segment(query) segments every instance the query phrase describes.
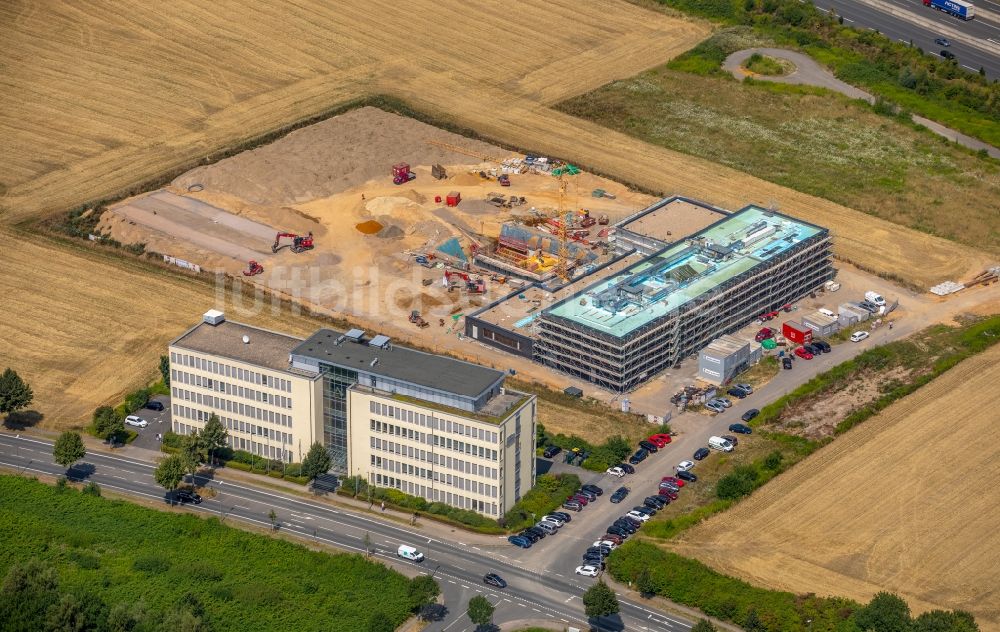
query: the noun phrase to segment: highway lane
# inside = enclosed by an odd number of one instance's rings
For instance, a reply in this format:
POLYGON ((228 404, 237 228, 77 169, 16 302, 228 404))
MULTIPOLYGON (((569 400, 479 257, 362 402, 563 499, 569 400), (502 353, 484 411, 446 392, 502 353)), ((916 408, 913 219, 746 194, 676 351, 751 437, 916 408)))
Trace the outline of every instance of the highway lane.
MULTIPOLYGON (((498 605, 498 612, 524 613, 520 618, 541 617, 550 618, 580 627, 586 625, 579 597, 592 580, 554 572, 530 570, 509 554, 531 553, 513 549, 498 537, 496 546, 470 546, 459 541, 442 541, 412 529, 375 519, 369 516, 245 484, 199 477, 198 484, 215 490, 216 496, 187 509, 231 521, 238 520, 266 528, 272 526, 267 514, 274 509, 282 531, 352 552, 363 553, 366 533, 375 551, 374 555, 393 565, 410 565, 395 556, 398 544, 410 544, 423 551, 427 558, 417 569, 438 579, 447 598, 462 589, 484 594, 498 605), (508 588, 501 591, 482 584, 482 574, 490 570, 500 573, 508 582, 508 588), (505 601, 520 608, 502 610, 505 601)), ((71 472, 72 477, 95 481, 103 487, 129 495, 165 502, 165 492, 153 481, 153 464, 122 456, 91 453, 71 472)), ((51 443, 30 438, 0 434, 0 464, 27 474, 40 473, 57 476, 65 473, 65 469, 51 462, 51 443)), ((622 619, 625 629, 685 631, 692 623, 622 599, 622 619)), ((428 630, 461 630, 464 602, 449 602, 449 617, 433 625, 428 630)))
MULTIPOLYGON (((846 23, 856 27, 874 29, 893 39, 907 43, 911 41, 927 53, 937 55, 944 48, 934 43, 935 38, 943 37, 941 33, 871 7, 856 0, 825 0, 819 7, 826 9, 833 8, 837 14, 843 16, 846 23)), ((906 10, 917 16, 958 30, 971 37, 1000 43, 1000 25, 977 18, 967 22, 923 6, 918 0, 884 0, 897 8, 906 10)), ((951 38, 952 44, 948 49, 956 55, 958 61, 965 69, 976 72, 983 66, 989 79, 1000 79, 1000 57, 951 38)))

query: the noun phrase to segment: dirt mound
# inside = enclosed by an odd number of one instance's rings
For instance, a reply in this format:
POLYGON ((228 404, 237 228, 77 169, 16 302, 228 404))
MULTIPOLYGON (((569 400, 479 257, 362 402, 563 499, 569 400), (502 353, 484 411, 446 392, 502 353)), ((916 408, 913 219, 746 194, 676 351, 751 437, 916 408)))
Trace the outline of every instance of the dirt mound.
POLYGON ((418 204, 422 204, 427 202, 427 197, 416 190, 411 189, 401 194, 401 196, 413 202, 418 204))
POLYGON ((354 227, 360 232, 367 235, 376 234, 384 228, 383 225, 376 221, 372 220, 367 220, 369 221, 361 222, 354 227))
POLYGON ((460 186, 474 186, 480 184, 482 181, 478 175, 466 172, 452 177, 447 180, 453 184, 460 186))
POLYGON ((404 237, 405 235, 404 231, 397 225, 391 225, 384 228, 377 233, 377 237, 384 239, 398 239, 404 237))

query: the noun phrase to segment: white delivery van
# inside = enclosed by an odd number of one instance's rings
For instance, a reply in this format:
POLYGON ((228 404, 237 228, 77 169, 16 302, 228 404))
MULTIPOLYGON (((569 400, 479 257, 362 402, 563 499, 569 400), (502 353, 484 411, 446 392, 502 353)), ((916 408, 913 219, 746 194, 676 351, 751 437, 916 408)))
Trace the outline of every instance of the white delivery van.
POLYGON ((418 551, 413 547, 406 545, 399 545, 397 552, 397 556, 406 559, 416 562, 422 562, 424 558, 423 554, 418 551))
POLYGON ((872 303, 877 307, 881 307, 886 305, 886 302, 884 298, 876 292, 872 291, 865 292, 865 299, 872 303))
POLYGON ((711 449, 727 452, 733 451, 734 447, 730 441, 718 436, 711 436, 708 441, 708 445, 711 449))
POLYGON ((821 308, 817 310, 818 312, 831 318, 837 318, 836 314, 830 310, 825 308, 821 308))

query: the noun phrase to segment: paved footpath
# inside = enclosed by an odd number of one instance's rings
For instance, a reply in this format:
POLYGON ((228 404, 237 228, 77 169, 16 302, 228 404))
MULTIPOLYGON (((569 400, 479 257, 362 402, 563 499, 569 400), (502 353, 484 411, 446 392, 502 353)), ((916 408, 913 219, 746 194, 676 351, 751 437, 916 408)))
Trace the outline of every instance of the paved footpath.
MULTIPOLYGON (((776 48, 750 48, 732 53, 723 61, 723 68, 739 80, 749 77, 759 81, 767 81, 823 87, 843 94, 851 98, 862 99, 869 103, 873 103, 875 99, 873 95, 838 79, 829 71, 807 55, 794 51, 776 48), (797 69, 789 75, 772 77, 757 74, 742 68, 742 63, 754 53, 789 60, 797 69)), ((955 143, 977 151, 985 149, 991 157, 1000 159, 1000 149, 974 138, 951 129, 929 119, 916 115, 912 115, 913 121, 926 127, 931 131, 955 143)))

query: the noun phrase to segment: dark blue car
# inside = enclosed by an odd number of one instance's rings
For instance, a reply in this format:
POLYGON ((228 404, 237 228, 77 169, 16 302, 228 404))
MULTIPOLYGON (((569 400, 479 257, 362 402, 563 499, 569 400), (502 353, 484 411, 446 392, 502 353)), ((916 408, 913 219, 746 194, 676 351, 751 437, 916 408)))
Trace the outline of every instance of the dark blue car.
POLYGON ((532 545, 531 541, 526 537, 514 535, 508 537, 508 541, 512 544, 521 548, 527 549, 531 547, 532 545))

